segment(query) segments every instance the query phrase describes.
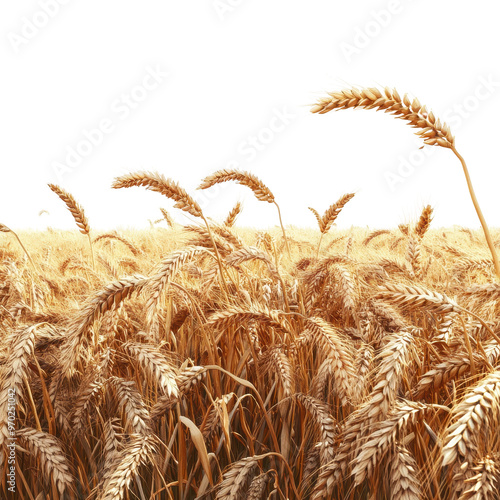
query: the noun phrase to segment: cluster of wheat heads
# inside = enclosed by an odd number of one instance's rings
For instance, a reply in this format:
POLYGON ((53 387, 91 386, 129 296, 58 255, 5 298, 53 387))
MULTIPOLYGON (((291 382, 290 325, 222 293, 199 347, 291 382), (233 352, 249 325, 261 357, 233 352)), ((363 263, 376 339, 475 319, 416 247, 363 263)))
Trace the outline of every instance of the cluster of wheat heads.
MULTIPOLYGON (((494 262, 486 256, 478 235, 468 230, 432 231, 433 208, 425 206, 416 222, 374 232, 331 230, 333 223, 353 194, 345 194, 318 219, 317 245, 308 234, 243 231, 233 225, 242 207, 238 204, 220 224, 207 218, 194 198, 172 180, 157 174, 140 172, 116 178, 113 188, 141 186, 165 196, 200 223, 138 233, 104 233, 92 239, 83 211, 68 193, 56 189, 95 250, 95 267, 89 265, 87 250, 67 234, 49 234, 47 243, 24 238, 39 272, 34 272, 17 248, 3 241, 0 250, 0 440, 1 498, 39 499, 263 499, 267 498, 314 499, 493 499, 499 497, 500 288, 494 279, 494 262), (7 488, 9 425, 7 418, 11 391, 16 394, 16 494, 11 496, 7 488)), ((259 179, 240 171, 223 171, 203 180, 202 188, 231 179, 249 187, 261 201, 274 200, 274 195, 259 179)))

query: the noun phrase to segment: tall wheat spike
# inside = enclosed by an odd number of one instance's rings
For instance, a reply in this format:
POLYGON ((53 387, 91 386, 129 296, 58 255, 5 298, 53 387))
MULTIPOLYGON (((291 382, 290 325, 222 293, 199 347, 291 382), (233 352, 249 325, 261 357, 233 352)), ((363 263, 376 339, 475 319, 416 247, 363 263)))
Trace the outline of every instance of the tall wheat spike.
POLYGON ((279 219, 288 254, 290 256, 290 251, 285 231, 282 220, 280 207, 277 203, 273 194, 269 188, 257 177, 249 172, 244 171, 223 169, 215 172, 203 179, 198 189, 206 189, 220 183, 231 181, 235 181, 240 184, 250 188, 258 200, 272 203, 277 207, 279 219))
POLYGON ((241 212, 243 207, 240 201, 239 200, 229 213, 225 221, 224 220, 224 225, 231 227, 233 226, 236 220, 236 219, 241 212))
POLYGON ((322 114, 334 110, 353 108, 375 109, 389 113, 407 122, 412 127, 420 130, 415 133, 422 138, 425 144, 435 145, 451 149, 461 163, 471 198, 480 222, 494 262, 496 275, 500 280, 500 264, 489 229, 481 210, 472 185, 469 172, 464 159, 457 151, 455 145, 455 139, 446 123, 442 122, 415 98, 412 102, 406 93, 402 98, 396 89, 392 90, 386 86, 382 91, 375 87, 358 89, 354 88, 344 90, 340 92, 331 92, 327 98, 320 99, 318 103, 311 108, 311 112, 322 114))
POLYGON ((160 208, 160 210, 165 220, 170 228, 173 228, 173 220, 169 213, 164 209, 162 208, 160 208))
POLYGON ((71 213, 81 233, 87 235, 91 252, 92 264, 93 269, 95 270, 94 254, 90 232, 90 227, 82 206, 78 204, 72 195, 55 184, 48 184, 48 187, 64 202, 71 213))
POLYGON ((354 193, 349 193, 344 195, 336 202, 331 205, 325 212, 322 217, 314 208, 308 207, 316 217, 321 235, 318 245, 317 252, 318 257, 322 240, 325 234, 327 234, 339 214, 345 205, 354 197, 354 193))
POLYGON ((427 205, 423 210, 415 228, 415 233, 419 238, 423 238, 429 227, 431 223, 433 210, 431 206, 427 205))

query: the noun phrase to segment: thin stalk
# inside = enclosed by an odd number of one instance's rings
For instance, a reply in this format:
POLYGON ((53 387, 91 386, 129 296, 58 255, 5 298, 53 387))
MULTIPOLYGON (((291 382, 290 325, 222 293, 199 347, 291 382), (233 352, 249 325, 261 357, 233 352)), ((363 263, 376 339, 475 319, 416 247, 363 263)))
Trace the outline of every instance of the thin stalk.
POLYGON ((266 421, 270 435, 276 450, 280 451, 280 448, 274 428, 267 411, 266 412, 265 404, 260 394, 257 389, 252 383, 247 380, 240 378, 228 371, 217 365, 208 365, 204 366, 204 370, 217 370, 227 375, 238 383, 252 390, 254 394, 258 404, 261 409, 263 416, 266 421))
POLYGON ((26 255, 34 271, 35 270, 36 272, 36 269, 33 261, 32 260, 30 255, 20 239, 18 235, 14 231, 10 230, 10 231, 16 238, 26 255))
POLYGON ((218 249, 216 244, 209 224, 207 220, 203 214, 201 216, 207 228, 208 233, 212 244, 213 245, 220 273, 221 281, 226 300, 228 301, 228 292, 226 284, 224 280, 223 268, 222 263, 218 249))
POLYGON ((322 241, 324 234, 323 232, 322 232, 320 237, 318 245, 316 254, 316 258, 319 258, 319 254, 322 241))
POLYGON ((288 255, 289 258, 291 256, 287 238, 286 235, 282 220, 280 208, 276 201, 274 201, 272 202, 276 205, 278 212, 280 224, 285 242, 286 247, 288 255))
POLYGON ((93 247, 91 239, 90 232, 87 233, 87 234, 89 242, 91 257, 93 270, 95 271, 95 263, 94 256, 93 247))
POLYGON ((481 210, 473 188, 470 176, 464 159, 458 152, 452 144, 451 149, 460 161, 462 165, 470 195, 475 209, 479 218, 489 249, 491 253, 497 278, 500 279, 500 264, 494 245, 493 241, 490 234, 488 226, 485 220, 481 210))
POLYGON ((487 330, 500 346, 500 339, 483 319, 471 311, 461 306, 458 307, 464 312, 470 315, 479 321, 483 327, 487 330))
POLYGON ((470 371, 472 376, 475 376, 476 372, 475 368, 475 364, 472 350, 469 337, 465 323, 463 317, 460 317, 462 324, 464 332, 464 338, 466 347, 469 355, 470 363, 470 371))
MULTIPOLYGON (((289 304, 287 296, 287 292, 284 281, 283 280, 278 270, 278 276, 282 291, 286 312, 290 312, 289 304)), ((278 254, 276 248, 274 244, 272 244, 273 255, 275 264, 277 270, 279 269, 278 254)))

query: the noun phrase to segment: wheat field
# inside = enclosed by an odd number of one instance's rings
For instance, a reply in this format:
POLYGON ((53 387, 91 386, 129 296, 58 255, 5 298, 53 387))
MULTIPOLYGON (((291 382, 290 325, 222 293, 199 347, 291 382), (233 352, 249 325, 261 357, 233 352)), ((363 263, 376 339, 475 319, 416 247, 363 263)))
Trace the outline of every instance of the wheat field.
MULTIPOLYGON (((165 208, 149 230, 97 234, 76 199, 58 185, 48 185, 71 212, 79 231, 16 232, 0 224, 0 384, 1 498, 50 499, 360 499, 499 499, 500 340, 499 311, 500 288, 491 251, 500 245, 500 232, 475 232, 467 228, 433 229, 433 207, 425 206, 415 220, 392 229, 336 229, 345 204, 356 204, 356 195, 347 193, 324 210, 310 207, 319 229, 301 230, 284 225, 278 201, 264 182, 248 172, 223 170, 201 180, 201 190, 229 180, 247 186, 260 201, 271 204, 281 225, 268 231, 239 228, 236 220, 243 207, 239 204, 219 223, 208 218, 194 198, 174 181, 158 173, 136 172, 115 179, 113 189, 142 187, 163 195, 198 222, 180 227, 165 208), (16 492, 8 489, 14 475, 16 492)), ((356 106, 400 110, 407 104, 392 92, 384 100, 368 88, 366 96, 348 95, 347 105, 325 99, 313 111, 356 106)), ((426 115, 424 125, 415 118, 422 106, 410 103, 414 110, 403 118, 421 129, 426 143, 456 150, 449 128, 426 115)))

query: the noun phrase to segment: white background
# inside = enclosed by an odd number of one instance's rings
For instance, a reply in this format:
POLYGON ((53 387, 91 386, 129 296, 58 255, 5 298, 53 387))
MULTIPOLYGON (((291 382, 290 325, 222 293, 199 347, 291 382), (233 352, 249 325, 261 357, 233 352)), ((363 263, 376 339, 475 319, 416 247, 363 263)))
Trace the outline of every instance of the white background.
POLYGON ((489 225, 500 226, 499 182, 500 49, 499 2, 378 0, 374 1, 206 0, 197 2, 162 0, 16 0, 0 4, 1 68, 0 222, 14 228, 74 227, 73 219, 46 183, 58 183, 82 204, 93 228, 141 227, 160 217, 159 206, 168 209, 179 223, 189 222, 184 213, 172 208, 172 201, 140 188, 111 190, 114 176, 139 170, 154 170, 174 179, 198 198, 208 216, 222 219, 238 199, 244 201, 244 211, 237 224, 258 227, 278 224, 274 207, 254 199, 249 189, 230 183, 221 189, 212 188, 210 198, 194 190, 204 176, 229 165, 255 173, 271 188, 281 206, 286 225, 315 226, 309 205, 322 212, 345 192, 357 192, 337 221, 339 226, 389 227, 416 219, 425 203, 435 207, 434 227, 456 225, 479 227, 459 163, 450 150, 428 146, 423 151, 410 126, 381 112, 358 110, 312 115, 309 106, 328 92, 351 86, 389 86, 417 97, 437 114, 448 118, 460 151, 468 163, 480 202, 489 225), (64 163, 69 148, 76 148, 104 118, 113 127, 78 165, 58 177, 54 165, 64 163), (154 90, 137 90, 150 69, 169 73, 154 90), (277 132, 266 131, 277 112, 294 116, 277 132), (142 99, 133 110, 121 101, 130 93, 142 99), (249 152, 249 136, 264 138, 255 154, 249 152), (402 170, 404 159, 412 161, 402 170))

